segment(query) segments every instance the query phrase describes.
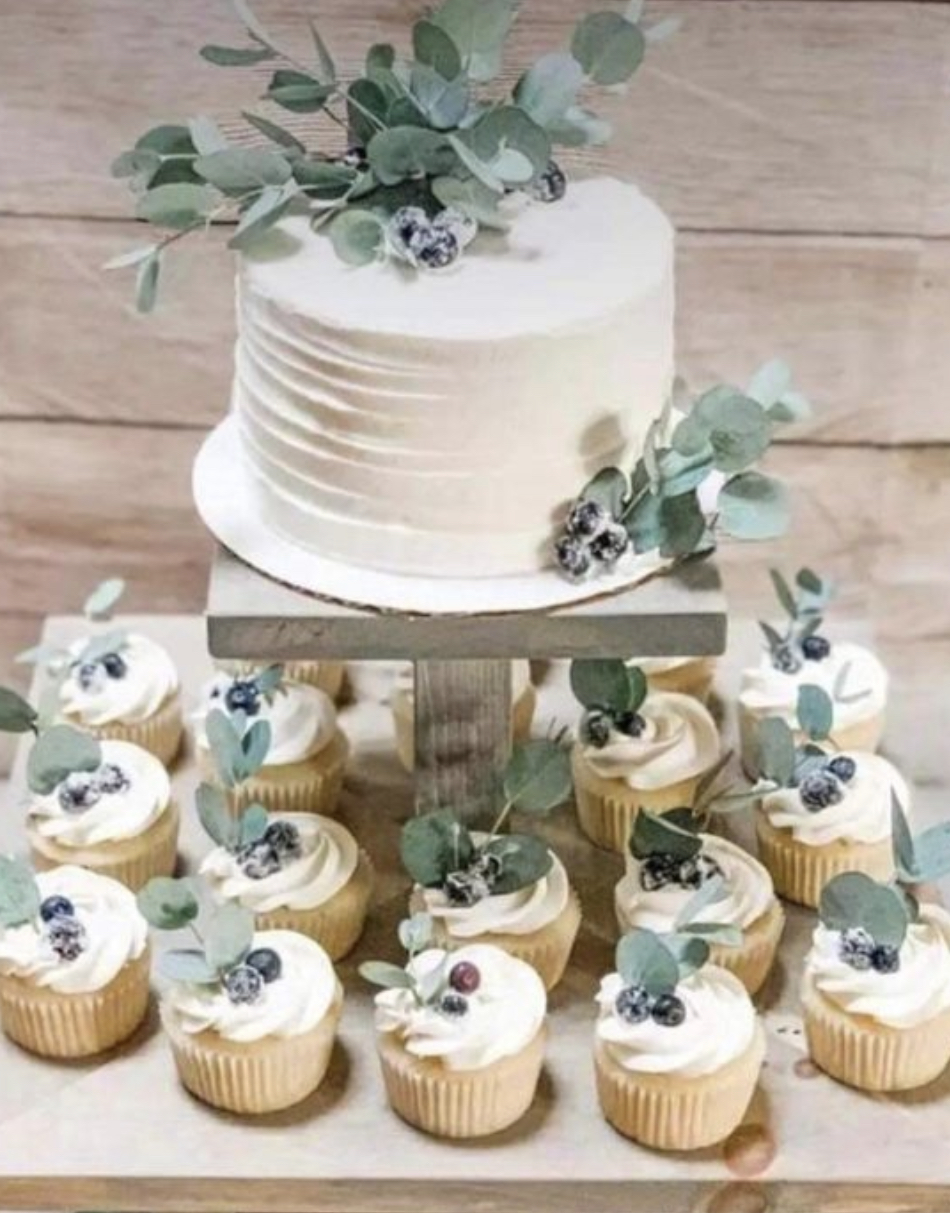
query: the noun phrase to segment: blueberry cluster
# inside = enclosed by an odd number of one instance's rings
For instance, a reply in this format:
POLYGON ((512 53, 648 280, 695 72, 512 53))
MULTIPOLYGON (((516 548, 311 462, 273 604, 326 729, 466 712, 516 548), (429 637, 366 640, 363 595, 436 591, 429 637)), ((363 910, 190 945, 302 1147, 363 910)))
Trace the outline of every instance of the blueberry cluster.
POLYGON ((119 680, 125 677, 128 671, 128 666, 123 656, 119 653, 107 653, 92 661, 85 661, 78 664, 76 675, 77 683, 83 691, 89 692, 101 689, 107 679, 119 680))
POLYGON ((447 269, 456 262, 477 231, 477 224, 454 209, 446 209, 432 217, 420 206, 408 206, 399 209, 390 219, 387 229, 387 242, 396 255, 417 269, 435 271, 447 269))
POLYGON ((438 1003, 438 1011, 451 1018, 463 1017, 469 1011, 469 996, 477 991, 481 983, 481 975, 477 966, 470 962, 460 961, 450 970, 448 978, 449 990, 442 995, 438 1003))
POLYGON ((773 667, 780 672, 791 675, 799 673, 803 667, 803 661, 819 662, 828 658, 831 653, 831 644, 825 637, 815 634, 803 638, 798 648, 791 642, 776 645, 771 654, 773 667))
POLYGON ((861 928, 851 928, 842 932, 839 941, 839 956, 846 964, 859 971, 873 970, 878 973, 889 974, 897 972, 900 967, 899 949, 893 946, 877 944, 869 933, 861 928))
POLYGON ((277 820, 270 823, 261 838, 241 848, 237 853, 237 859, 244 874, 252 880, 262 880, 280 871, 285 864, 300 858, 303 852, 299 830, 290 822, 277 820))
POLYGON ((60 784, 57 794, 59 804, 65 813, 78 814, 87 811, 99 802, 103 795, 118 794, 127 791, 132 784, 125 770, 113 763, 106 763, 95 772, 72 772, 60 784))
POLYGON ((490 896, 494 885, 501 873, 502 867, 501 860, 494 854, 479 854, 468 867, 448 874, 443 885, 443 890, 450 903, 462 907, 472 906, 490 896))
POLYGON ((683 860, 668 854, 651 854, 642 862, 639 872, 640 886, 647 892, 653 892, 671 885, 690 890, 697 890, 714 877, 723 875, 720 865, 712 858, 700 852, 693 857, 683 860))
POLYGON ((636 739, 641 736, 646 726, 646 721, 640 713, 630 711, 615 713, 599 708, 587 710, 581 720, 580 729, 581 738, 584 742, 598 749, 603 748, 608 744, 612 730, 636 739))
MULTIPOLYGON (((258 684, 254 678, 249 679, 235 679, 224 693, 225 707, 229 713, 242 713, 247 717, 256 717, 260 712, 262 695, 258 684)), ((215 688, 212 692, 212 698, 219 698, 222 693, 221 688, 215 688)))
POLYGON ((675 1027, 683 1023, 686 1016, 686 1007, 682 1000, 672 991, 653 996, 641 985, 631 985, 621 990, 616 999, 615 1004, 616 1013, 624 1022, 635 1025, 651 1019, 660 1026, 675 1027))
POLYGON ((223 980, 224 988, 230 1002, 235 1005, 252 1005, 258 1002, 263 995, 265 986, 279 979, 282 973, 282 964, 279 954, 271 948, 261 948, 250 951, 242 963, 229 970, 223 980))
POLYGON ((547 204, 555 203, 563 199, 567 191, 568 182, 564 170, 552 159, 546 168, 539 176, 530 188, 530 195, 534 200, 547 204))
POLYGON ((804 806, 814 812, 820 811, 840 802, 844 795, 843 785, 848 783, 854 778, 857 768, 854 759, 846 755, 838 755, 831 759, 822 769, 811 772, 802 779, 798 786, 799 795, 804 806))
POLYGON ((88 944, 88 938, 86 930, 82 923, 78 921, 73 903, 66 896, 54 895, 44 899, 40 906, 40 917, 45 926, 47 939, 54 953, 62 960, 69 962, 75 961, 85 950, 88 944))
POLYGON ((581 500, 573 506, 567 521, 564 534, 555 543, 555 556, 560 569, 573 580, 582 580, 596 566, 611 569, 630 548, 630 540, 625 527, 616 520, 605 507, 594 501, 581 500))

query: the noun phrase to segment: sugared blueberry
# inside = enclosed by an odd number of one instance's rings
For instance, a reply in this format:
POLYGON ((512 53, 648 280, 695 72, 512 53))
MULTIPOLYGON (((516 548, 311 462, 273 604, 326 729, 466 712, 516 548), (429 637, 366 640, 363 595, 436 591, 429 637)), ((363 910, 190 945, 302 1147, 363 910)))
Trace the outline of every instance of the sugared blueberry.
POLYGON ((460 249, 466 248, 478 234, 478 225, 475 220, 453 207, 449 207, 439 213, 432 222, 434 228, 448 231, 455 237, 460 249))
POLYGON ((567 179, 565 173, 555 161, 551 160, 546 168, 538 177, 529 190, 531 195, 535 200, 548 204, 562 200, 567 191, 567 179))
POLYGON ((590 541, 590 551, 593 558, 600 563, 611 567, 628 551, 630 544, 629 536, 625 528, 619 524, 611 523, 599 534, 590 541))
POLYGON ((695 856, 682 862, 678 868, 677 879, 679 884, 688 889, 697 890, 710 880, 723 875, 722 869, 716 860, 700 852, 695 856))
POLYGON ((854 778, 857 771, 857 765, 854 759, 847 755, 836 755, 828 764, 828 770, 839 780, 845 783, 849 782, 854 778))
POLYGON ((773 667, 779 672, 791 675, 798 673, 802 667, 802 662, 789 645, 777 646, 772 652, 771 657, 773 667))
POLYGON ((876 945, 871 955, 871 966, 875 972, 883 974, 891 974, 897 972, 900 967, 900 957, 898 948, 887 945, 876 945))
POLYGON ((829 771, 823 770, 808 774, 802 780, 798 789, 801 800, 805 807, 813 811, 820 811, 840 802, 844 796, 839 780, 829 771))
POLYGON ((131 782, 127 774, 117 765, 113 763, 108 763, 103 765, 96 774, 96 783, 100 792, 106 794, 118 794, 129 789, 131 782))
POLYGON ((399 209, 392 215, 387 229, 389 237, 398 252, 403 256, 407 256, 412 242, 419 234, 429 229, 431 222, 425 210, 417 206, 407 206, 399 209))
POLYGON ((607 713, 599 709, 587 710, 581 720, 580 731, 581 737, 584 743, 599 749, 604 747, 608 744, 612 728, 612 717, 607 713))
POLYGON ((82 813, 93 807, 101 797, 100 789, 96 780, 91 774, 84 772, 74 772, 69 774, 61 784, 57 794, 57 799, 64 812, 75 814, 82 813))
POLYGON ((555 558, 560 569, 569 577, 574 580, 581 580, 590 572, 592 565, 592 559, 588 547, 582 540, 570 535, 566 535, 557 540, 555 547, 555 558))
POLYGON ((831 652, 831 644, 825 637, 818 635, 809 635, 802 642, 802 652, 805 658, 810 661, 822 661, 829 657, 831 652))
POLYGON ((677 860, 668 854, 656 853, 646 857, 640 865, 639 876, 641 887, 647 892, 657 891, 669 885, 678 881, 679 867, 677 860))
POLYGON ((232 713, 242 712, 249 717, 255 716, 259 713, 261 696, 257 683, 252 679, 239 679, 234 681, 228 689, 225 696, 225 703, 228 711, 232 713))
POLYGON ((676 1027, 684 1022, 686 1015, 686 1007, 682 1000, 674 993, 666 993, 658 996, 654 1001, 651 1012, 652 1020, 661 1026, 670 1027, 676 1027))
POLYGON ((491 888, 487 876, 481 872, 469 870, 463 870, 447 874, 444 885, 444 893, 451 904, 464 907, 472 906, 490 896, 491 888))
POLYGON ((69 899, 61 895, 51 895, 43 900, 40 906, 40 916, 43 922, 48 923, 58 918, 70 918, 75 916, 75 907, 69 899))
POLYGON ((280 978, 282 971, 282 963, 279 954, 273 949, 264 947, 252 950, 246 957, 245 964, 258 972, 266 984, 270 984, 280 978))
POLYGON ((629 1024, 636 1024, 644 1022, 649 1018, 651 1009, 651 1000, 645 988, 640 985, 624 987, 619 993, 615 1001, 615 1009, 618 1016, 629 1024))
POLYGON ((618 731, 632 738, 639 738, 646 727, 646 722, 643 716, 638 713, 628 711, 619 714, 615 721, 618 731))
POLYGON ((610 516, 605 508, 597 502, 590 500, 580 500, 572 508, 567 521, 566 528, 569 534, 577 538, 588 540, 594 538, 610 521, 610 516))
POLYGON ((438 227, 433 224, 415 235, 410 243, 409 249, 411 262, 419 268, 431 271, 443 270, 454 264, 462 254, 462 247, 455 232, 446 227, 438 227))
POLYGON ((254 1005, 263 995, 265 980, 259 970, 245 963, 236 966, 227 973, 224 979, 224 986, 228 999, 235 1005, 254 1005))
POLYGON ((281 856, 277 849, 265 842, 258 841, 242 849, 239 855, 239 861, 243 872, 249 879, 257 881, 265 879, 281 870, 281 856))
POLYGON ((109 678, 116 680, 124 678, 128 671, 127 664, 123 656, 119 653, 108 653, 101 657, 100 661, 109 678))
POLYGON ((469 995, 478 990, 481 982, 481 974, 476 965, 467 961, 460 961, 452 967, 449 973, 448 981, 453 990, 460 994, 469 995))
POLYGON ((299 858, 302 853, 302 847, 299 829, 291 822, 277 820, 268 824, 262 839, 263 843, 273 848, 282 858, 293 859, 299 858))
POLYGON ((80 689, 86 692, 92 692, 101 688, 105 679, 104 667, 97 662, 86 662, 79 666, 75 676, 80 689))
POLYGON ((839 942, 839 955, 842 961, 856 970, 864 971, 872 968, 872 960, 875 949, 874 941, 868 932, 861 928, 853 928, 842 931, 839 942))
POLYGON ((60 959, 69 962, 75 961, 85 950, 87 945, 87 933, 85 928, 75 917, 69 916, 54 917, 48 924, 47 937, 52 949, 60 959))
POLYGON ((442 997, 439 1003, 439 1009, 442 1014, 454 1018, 463 1016, 468 1012, 469 1006, 467 998, 462 994, 454 992, 447 992, 442 997))

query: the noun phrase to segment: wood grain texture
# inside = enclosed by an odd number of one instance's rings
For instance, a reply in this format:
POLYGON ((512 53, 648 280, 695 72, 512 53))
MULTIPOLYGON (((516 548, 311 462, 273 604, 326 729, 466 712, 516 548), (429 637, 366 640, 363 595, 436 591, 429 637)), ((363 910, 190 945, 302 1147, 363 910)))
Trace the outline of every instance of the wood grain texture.
MULTIPOLYGON (((662 203, 679 225, 704 229, 934 234, 950 232, 950 116, 947 62, 950 55, 950 8, 932 4, 791 0, 661 0, 652 7, 659 17, 675 11, 686 19, 681 33, 649 59, 629 98, 607 105, 617 117, 616 151, 595 160, 619 165, 662 203)), ((236 114, 259 96, 267 65, 248 75, 212 68, 195 57, 201 43, 241 41, 227 4, 166 0, 160 9, 123 0, 87 0, 86 4, 5 0, 0 64, 5 93, 0 125, 6 167, 0 187, 0 210, 20 214, 119 216, 127 213, 128 201, 106 172, 111 158, 149 125, 198 113, 236 114)), ((319 21, 343 63, 353 63, 373 40, 388 37, 404 43, 409 22, 424 6, 412 0, 323 0, 319 21)), ((586 0, 532 0, 525 10, 511 58, 513 65, 564 45, 577 16, 590 8, 586 0)), ((271 29, 303 53, 310 53, 302 17, 312 10, 307 0, 271 0, 258 6, 271 29)))

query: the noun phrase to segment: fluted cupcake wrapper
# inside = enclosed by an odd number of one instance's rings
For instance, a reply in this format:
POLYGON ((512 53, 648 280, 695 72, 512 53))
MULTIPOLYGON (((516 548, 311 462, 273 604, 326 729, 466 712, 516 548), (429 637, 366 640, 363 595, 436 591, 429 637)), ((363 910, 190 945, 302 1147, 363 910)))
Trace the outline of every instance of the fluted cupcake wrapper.
POLYGON ((845 872, 861 871, 879 882, 889 880, 894 874, 892 847, 889 839, 870 844, 839 842, 818 846, 809 846, 794 839, 790 831, 773 827, 761 808, 754 810, 759 857, 772 876, 777 894, 792 902, 813 908, 818 906, 822 890, 831 879, 845 872))
POLYGON ((318 942, 334 962, 352 951, 362 933, 373 891, 374 875, 372 864, 365 852, 360 850, 357 868, 347 884, 322 905, 308 910, 284 909, 280 908, 256 915, 257 930, 290 930, 306 935, 318 942))
MULTIPOLYGON (((349 753, 349 742, 339 729, 328 744, 311 758, 301 762, 276 766, 266 766, 256 775, 228 793, 229 802, 235 811, 251 803, 259 803, 272 813, 312 813, 333 817, 337 811, 349 753)), ((199 755, 199 768, 204 779, 220 786, 212 756, 203 748, 199 755)))
MULTIPOLYGON (((341 662, 327 661, 300 661, 282 662, 284 680, 309 685, 321 690, 335 701, 340 697, 345 676, 345 664, 341 662)), ((233 676, 239 676, 254 673, 268 662, 226 661, 216 661, 216 667, 233 676)))
POLYGON ((517 1122, 529 1109, 534 1099, 544 1057, 545 1031, 543 1027, 532 1041, 517 1054, 476 1070, 452 1071, 436 1059, 415 1057, 408 1053, 394 1033, 379 1034, 378 1049, 386 1091, 393 1110, 406 1121, 432 1135, 445 1138, 477 1138, 499 1132, 517 1122))
MULTIPOLYGON (((864 719, 835 730, 829 740, 837 751, 875 753, 879 749, 885 729, 885 713, 878 712, 864 719)), ((743 770, 753 780, 757 777, 758 761, 757 732, 761 717, 750 712, 739 703, 740 752, 743 770)), ((802 745, 808 740, 804 733, 795 731, 796 744, 802 745)))
POLYGON ((142 956, 128 963, 112 981, 100 990, 77 994, 62 994, 13 976, 0 976, 0 1022, 6 1035, 21 1047, 44 1057, 72 1060, 99 1054, 121 1043, 133 1034, 145 1018, 148 1009, 150 957, 147 948, 142 956))
POLYGON ((649 674, 649 682, 651 687, 662 692, 688 694, 706 705, 710 697, 716 670, 716 659, 710 657, 696 659, 672 669, 649 674))
POLYGON ((750 995, 756 994, 764 983, 773 965, 785 923, 785 912, 776 898, 768 910, 743 931, 742 944, 738 947, 730 947, 720 944, 712 944, 710 956, 711 962, 733 973, 742 983, 750 995))
POLYGON ((173 875, 176 868, 180 813, 173 801, 146 831, 134 838, 82 847, 68 847, 54 840, 44 838, 34 827, 27 828, 35 868, 43 871, 67 864, 78 866, 118 880, 134 892, 139 891, 152 877, 173 875))
POLYGON ((140 722, 112 722, 99 726, 89 726, 76 717, 65 714, 65 720, 101 740, 114 740, 132 743, 151 753, 166 767, 172 765, 181 747, 184 729, 181 698, 177 691, 151 716, 140 722))
MULTIPOLYGON (((573 887, 569 892, 568 903, 558 917, 538 930, 527 934, 497 933, 490 932, 474 936, 453 937, 440 920, 434 920, 433 931, 435 942, 442 946, 453 944, 460 947, 476 944, 489 944, 500 948, 510 955, 530 965, 539 975, 548 991, 552 990, 563 978, 582 919, 581 905, 573 887)), ((425 901, 417 891, 410 899, 410 912, 415 913, 425 911, 425 901)))
MULTIPOLYGON (((392 707, 397 755, 404 770, 413 771, 415 762, 415 733, 414 704, 412 696, 403 691, 398 691, 393 694, 392 707)), ((512 737, 515 742, 525 741, 530 735, 536 709, 537 695, 534 685, 528 684, 515 699, 512 706, 512 737)))
POLYGON ((571 752, 577 816, 581 829, 590 840, 600 847, 625 854, 634 820, 641 809, 656 813, 691 804, 701 774, 663 788, 648 790, 634 789, 620 779, 605 779, 597 775, 586 762, 579 745, 571 752))
POLYGON ((669 1150, 693 1150, 713 1145, 727 1138, 741 1122, 752 1099, 765 1053, 765 1038, 761 1025, 757 1024, 755 1038, 743 1055, 711 1074, 690 1078, 668 1073, 656 1074, 627 1071, 615 1061, 600 1040, 595 1044, 595 1067, 598 1096, 604 1116, 621 1134, 646 1146, 669 1150))
POLYGON ((334 1003, 322 1021, 308 1033, 286 1038, 270 1037, 251 1043, 230 1042, 211 1030, 193 1035, 182 1031, 169 1014, 163 1013, 163 1024, 169 1038, 181 1083, 196 1097, 209 1105, 238 1114, 257 1115, 283 1110, 302 1102, 318 1088, 328 1069, 342 1008, 342 990, 338 990, 334 1003))
POLYGON ((807 976, 802 988, 805 1033, 811 1057, 820 1068, 840 1082, 866 1091, 898 1091, 921 1087, 937 1078, 950 1062, 950 1009, 911 1028, 896 1028, 881 1024, 867 1016, 851 1015, 825 998, 807 976))

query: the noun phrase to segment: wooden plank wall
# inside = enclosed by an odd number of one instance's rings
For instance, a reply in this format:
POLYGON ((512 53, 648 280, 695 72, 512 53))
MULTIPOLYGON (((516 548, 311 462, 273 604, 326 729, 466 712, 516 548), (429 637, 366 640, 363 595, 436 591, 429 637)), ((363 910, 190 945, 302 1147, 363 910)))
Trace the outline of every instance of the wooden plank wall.
MULTIPOLYGON (((886 639, 950 645, 947 617, 950 438, 950 4, 901 0, 659 0, 653 11, 685 17, 682 33, 652 56, 627 99, 616 99, 618 135, 613 151, 593 160, 640 181, 679 226, 679 342, 682 368, 697 382, 745 375, 760 359, 785 355, 820 408, 813 425, 792 436, 775 459, 799 490, 799 524, 777 555, 829 567, 844 580, 847 606, 868 613, 886 639)), ((170 279, 163 311, 146 321, 133 314, 127 280, 102 274, 102 261, 139 239, 123 189, 107 177, 110 158, 150 123, 202 113, 233 114, 259 91, 259 79, 206 66, 192 53, 205 41, 233 42, 237 33, 226 0, 3 0, 0 30, 0 678, 9 653, 31 636, 41 613, 71 608, 98 577, 119 570, 132 581, 131 606, 151 610, 201 608, 209 545, 192 511, 188 473, 202 434, 226 408, 232 328, 231 267, 217 240, 193 252, 170 279)), ((260 11, 274 31, 298 38, 302 13, 318 10, 323 31, 346 63, 372 40, 401 37, 420 0, 260 0, 260 11)), ((525 0, 518 51, 532 53, 562 45, 586 0, 525 0)), ((765 597, 764 569, 776 551, 729 551, 725 563, 739 607, 750 610, 765 597)))

